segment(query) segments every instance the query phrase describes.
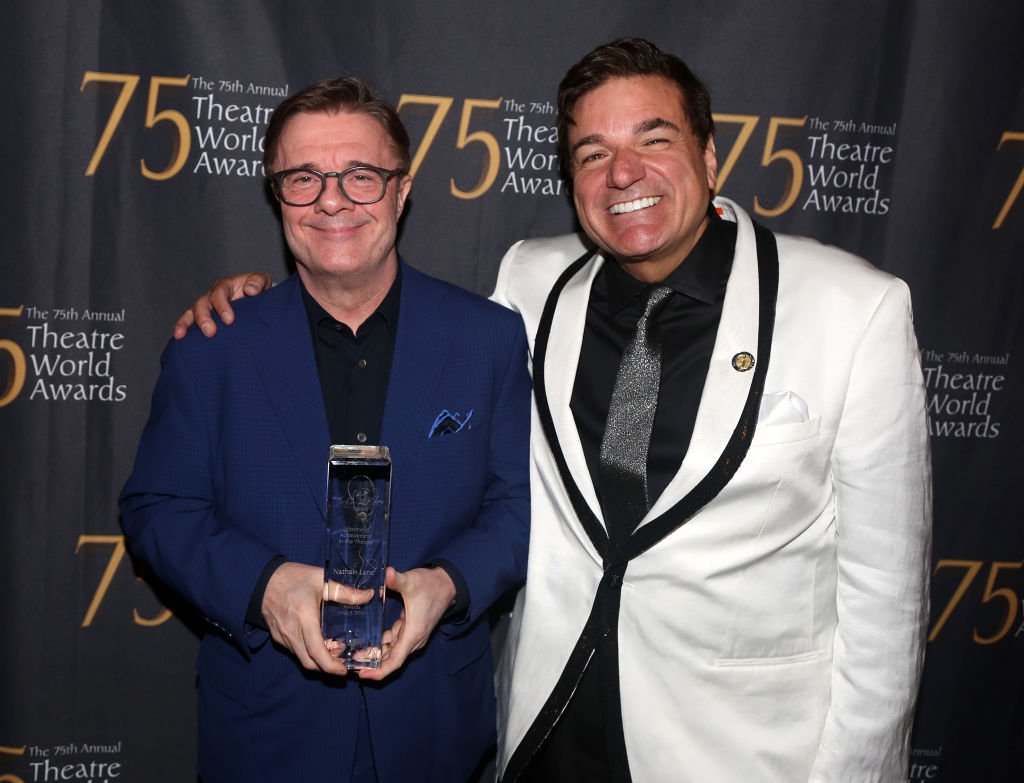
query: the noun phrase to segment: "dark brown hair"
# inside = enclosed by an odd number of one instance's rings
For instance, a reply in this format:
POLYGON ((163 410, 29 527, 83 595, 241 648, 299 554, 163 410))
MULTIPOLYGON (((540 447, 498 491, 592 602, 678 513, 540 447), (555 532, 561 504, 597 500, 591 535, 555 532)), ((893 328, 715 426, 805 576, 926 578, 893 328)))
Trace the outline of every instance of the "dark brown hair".
POLYGON ((363 114, 377 121, 388 136, 399 160, 398 168, 404 171, 408 169, 410 161, 408 134, 395 109, 388 103, 378 99, 363 81, 352 76, 323 80, 310 85, 286 99, 275 109, 269 121, 265 135, 263 161, 266 174, 270 174, 274 163, 281 133, 288 119, 299 113, 333 113, 342 111, 363 114))
POLYGON ((569 69, 559 85, 557 100, 558 110, 556 121, 558 138, 558 152, 563 175, 571 179, 573 168, 568 142, 568 127, 575 124, 572 113, 576 104, 583 96, 612 79, 642 76, 660 76, 678 85, 682 95, 682 109, 697 139, 703 148, 715 131, 710 102, 710 92, 681 59, 663 51, 649 41, 639 38, 621 38, 595 48, 569 69))

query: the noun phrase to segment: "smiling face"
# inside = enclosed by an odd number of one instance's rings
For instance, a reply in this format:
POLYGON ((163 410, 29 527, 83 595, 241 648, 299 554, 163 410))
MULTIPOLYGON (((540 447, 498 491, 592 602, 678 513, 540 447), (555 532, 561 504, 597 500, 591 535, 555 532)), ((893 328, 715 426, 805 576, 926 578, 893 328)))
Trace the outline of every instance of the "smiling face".
POLYGON ((689 254, 707 225, 708 203, 716 182, 717 167, 713 139, 703 149, 694 135, 682 109, 683 96, 676 85, 659 75, 611 79, 582 96, 575 106, 568 139, 573 171, 573 196, 579 220, 587 235, 633 276, 650 283, 662 280, 689 254))
MULTIPOLYGON (((377 284, 389 285, 397 270, 396 229, 411 183, 409 176, 401 175, 390 180, 384 198, 374 204, 360 205, 350 202, 342 193, 336 178, 330 178, 322 195, 313 205, 296 207, 281 203, 282 219, 286 241, 296 261, 298 274, 310 292, 332 287, 339 282, 360 288, 377 284)), ((341 171, 353 165, 366 164, 392 169, 399 167, 399 160, 386 132, 376 120, 362 113, 341 111, 333 113, 298 113, 288 119, 280 134, 273 169, 277 171, 291 168, 310 167, 323 172, 341 171)))

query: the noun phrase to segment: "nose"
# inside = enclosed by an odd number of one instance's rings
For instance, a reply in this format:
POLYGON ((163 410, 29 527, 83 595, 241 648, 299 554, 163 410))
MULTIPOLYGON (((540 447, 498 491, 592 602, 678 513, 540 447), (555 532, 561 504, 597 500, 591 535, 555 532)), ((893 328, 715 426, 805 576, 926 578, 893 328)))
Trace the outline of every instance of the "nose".
POLYGON ((327 178, 324 189, 319 198, 315 204, 317 211, 332 215, 344 209, 353 208, 354 204, 347 198, 341 188, 340 178, 336 176, 332 176, 327 178))
POLYGON ((640 156, 630 149, 615 151, 614 156, 607 170, 607 180, 608 186, 617 189, 626 189, 644 177, 645 169, 640 156))

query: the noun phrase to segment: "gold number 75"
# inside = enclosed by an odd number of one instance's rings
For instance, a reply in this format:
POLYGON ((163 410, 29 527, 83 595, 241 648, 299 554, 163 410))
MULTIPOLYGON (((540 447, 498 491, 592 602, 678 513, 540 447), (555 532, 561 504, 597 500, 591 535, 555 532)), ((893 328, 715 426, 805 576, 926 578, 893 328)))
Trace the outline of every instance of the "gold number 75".
MULTIPOLYGON (((109 588, 115 574, 126 552, 124 537, 120 535, 97 535, 81 534, 75 551, 77 555, 84 545, 106 545, 114 547, 82 623, 82 627, 87 627, 91 625, 100 606, 109 588)), ((141 617, 137 609, 133 609, 133 621, 138 625, 149 627, 160 625, 172 616, 172 612, 165 608, 156 617, 150 618, 141 617)))
MULTIPOLYGON (((1004 638, 1011 628, 1020 606, 1020 600, 1016 592, 1008 587, 995 588, 995 581, 1000 571, 1006 569, 1020 569, 1024 565, 1024 561, 1018 562, 992 562, 981 603, 986 603, 998 598, 1006 602, 1006 617, 1001 628, 995 634, 986 637, 978 633, 977 628, 973 629, 973 642, 984 645, 992 644, 1004 638)), ((941 559, 935 566, 935 574, 947 567, 964 569, 964 574, 949 602, 937 620, 928 637, 929 643, 935 640, 983 567, 983 561, 971 560, 941 559)))
MULTIPOLYGON (((464 99, 455 147, 460 150, 473 143, 482 144, 486 151, 486 159, 477 184, 469 190, 463 190, 456 185, 454 179, 449 179, 450 193, 457 198, 469 200, 480 197, 492 186, 498 173, 500 162, 500 147, 494 135, 486 131, 468 132, 473 109, 496 109, 500 107, 501 98, 491 100, 481 99, 464 99)), ((415 177, 445 118, 454 102, 452 97, 411 94, 402 94, 397 106, 399 112, 406 105, 433 106, 434 110, 423 137, 411 161, 410 176, 415 177)))
MULTIPOLYGON (((762 205, 758 197, 754 196, 754 210, 757 214, 770 217, 781 215, 790 209, 797 199, 803 184, 803 161, 795 150, 787 148, 776 148, 777 135, 780 127, 804 127, 808 117, 794 118, 770 116, 760 167, 766 168, 778 161, 787 165, 787 180, 786 189, 777 205, 769 208, 762 205)), ((729 114, 716 114, 712 115, 717 125, 735 124, 741 126, 737 138, 728 152, 718 172, 716 192, 720 193, 742 152, 749 141, 759 120, 757 115, 729 114)))
MULTIPOLYGON (((140 169, 144 177, 153 180, 166 180, 177 174, 184 166, 190 150, 191 143, 188 122, 180 111, 167 109, 157 112, 156 105, 160 87, 165 85, 182 87, 188 85, 189 75, 182 77, 151 76, 144 125, 145 129, 153 128, 158 122, 170 122, 177 130, 170 162, 165 169, 158 171, 151 170, 144 160, 140 160, 140 169)), ((121 84, 120 92, 85 172, 86 177, 94 175, 123 116, 140 79, 140 75, 85 71, 80 89, 93 82, 121 84)))

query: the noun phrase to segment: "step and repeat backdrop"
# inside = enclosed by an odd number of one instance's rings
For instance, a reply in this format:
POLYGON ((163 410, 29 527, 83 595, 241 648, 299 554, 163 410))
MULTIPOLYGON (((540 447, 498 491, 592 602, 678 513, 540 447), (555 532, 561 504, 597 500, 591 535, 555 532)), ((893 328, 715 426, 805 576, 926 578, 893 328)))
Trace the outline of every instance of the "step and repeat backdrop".
POLYGON ((411 264, 479 293, 490 293, 503 251, 519 238, 575 231, 574 215, 555 157, 554 97, 563 72, 593 46, 625 34, 646 36, 686 60, 713 90, 721 191, 776 231, 803 234, 843 247, 904 278, 912 289, 928 394, 935 478, 935 519, 931 625, 908 780, 1013 781, 1024 779, 1024 526, 1021 509, 1024 366, 1024 3, 987 0, 971 3, 873 0, 855 3, 664 0, 485 3, 440 0, 379 3, 321 0, 40 2, 6 5, 3 17, 4 122, 0 126, 0 663, 0 781, 183 781, 195 778, 194 656, 202 623, 133 563, 122 539, 115 499, 131 467, 163 346, 179 313, 216 277, 253 268, 287 276, 287 256, 260 162, 267 119, 280 99, 319 78, 354 72, 396 103, 412 137, 414 185, 399 244, 411 264))

